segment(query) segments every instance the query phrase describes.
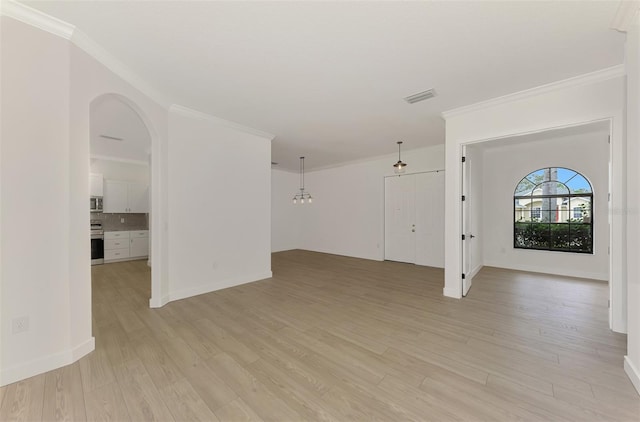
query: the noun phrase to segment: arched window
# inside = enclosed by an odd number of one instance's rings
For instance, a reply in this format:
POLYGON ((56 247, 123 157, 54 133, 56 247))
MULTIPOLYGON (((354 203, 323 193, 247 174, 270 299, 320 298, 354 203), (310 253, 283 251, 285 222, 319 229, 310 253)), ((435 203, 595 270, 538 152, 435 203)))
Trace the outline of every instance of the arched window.
POLYGON ((582 174, 570 169, 559 167, 550 167, 537 170, 529 174, 520 181, 514 190, 514 248, 584 253, 593 253, 593 191, 590 183, 582 174))

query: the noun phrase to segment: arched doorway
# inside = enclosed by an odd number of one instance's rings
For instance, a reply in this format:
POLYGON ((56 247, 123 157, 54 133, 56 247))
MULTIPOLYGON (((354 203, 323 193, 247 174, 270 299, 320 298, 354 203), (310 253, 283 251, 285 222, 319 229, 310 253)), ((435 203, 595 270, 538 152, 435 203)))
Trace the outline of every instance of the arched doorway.
MULTIPOLYGON (((102 181, 103 203, 102 212, 94 212, 91 216, 92 221, 99 221, 104 232, 114 233, 118 231, 130 233, 132 237, 125 242, 103 239, 103 254, 106 262, 120 262, 147 257, 147 264, 151 267, 151 274, 149 278, 153 279, 153 269, 151 256, 152 230, 151 217, 152 213, 151 188, 151 159, 152 143, 157 139, 156 132, 139 106, 128 98, 119 94, 109 93, 94 98, 89 105, 89 151, 90 173, 99 174, 91 180, 102 181)), ((149 279, 149 300, 153 295, 154 283, 149 279)))

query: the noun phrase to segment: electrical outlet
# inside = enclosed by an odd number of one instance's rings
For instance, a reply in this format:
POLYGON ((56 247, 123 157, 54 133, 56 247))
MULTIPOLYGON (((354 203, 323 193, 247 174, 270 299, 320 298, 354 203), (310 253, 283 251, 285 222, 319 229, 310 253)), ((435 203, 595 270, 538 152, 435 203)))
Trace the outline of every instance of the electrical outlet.
POLYGON ((22 317, 18 317, 13 319, 12 322, 12 330, 13 334, 15 334, 28 331, 29 329, 29 318, 28 316, 24 316, 22 317))
POLYGON ((121 223, 125 223, 125 218, 121 218, 120 221, 121 223))

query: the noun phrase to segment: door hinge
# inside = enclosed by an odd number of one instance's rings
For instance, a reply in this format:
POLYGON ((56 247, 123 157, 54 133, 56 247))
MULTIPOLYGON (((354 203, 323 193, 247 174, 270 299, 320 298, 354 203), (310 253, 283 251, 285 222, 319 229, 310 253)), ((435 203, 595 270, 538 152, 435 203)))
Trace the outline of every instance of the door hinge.
POLYGON ((462 279, 464 280, 466 277, 465 273, 462 273, 462 279))
POLYGON ((610 145, 611 141, 611 137, 609 134, 608 138, 608 142, 610 145))
POLYGON ((612 194, 608 193, 608 202, 612 201, 611 200, 611 195, 612 194))
POLYGON ((466 196, 464 195, 462 195, 461 200, 464 201, 466 200, 466 196))
POLYGON ((610 305, 610 300, 608 300, 608 308, 612 307, 610 306, 611 304, 610 305))
POLYGON ((466 157, 464 156, 461 157, 461 162, 464 163, 466 162, 466 157))
POLYGON ((465 234, 462 234, 462 240, 465 240, 466 238, 465 234))

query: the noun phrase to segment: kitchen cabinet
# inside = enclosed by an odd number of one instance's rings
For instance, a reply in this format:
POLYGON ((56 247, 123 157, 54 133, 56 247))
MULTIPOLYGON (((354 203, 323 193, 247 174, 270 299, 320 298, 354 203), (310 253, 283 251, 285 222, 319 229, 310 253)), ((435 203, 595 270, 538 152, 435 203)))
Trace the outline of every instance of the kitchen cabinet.
POLYGON ((148 230, 142 230, 138 231, 130 231, 130 257, 147 257, 149 254, 149 243, 148 230))
POLYGON ((104 262, 124 259, 128 259, 130 256, 130 235, 128 231, 118 231, 114 232, 104 232, 104 262))
POLYGON ((109 231, 104 233, 104 262, 111 262, 123 260, 130 260, 148 257, 149 251, 149 239, 148 230, 138 230, 136 231, 109 231))
POLYGON ((149 213, 148 198, 148 185, 138 182, 134 182, 110 180, 106 180, 104 184, 104 208, 103 212, 108 213, 149 213))
POLYGON ((128 205, 130 213, 149 213, 149 205, 148 185, 141 183, 128 183, 128 205))
POLYGON ((102 197, 104 192, 103 178, 103 174, 90 174, 89 180, 90 190, 90 196, 95 197, 102 197))

